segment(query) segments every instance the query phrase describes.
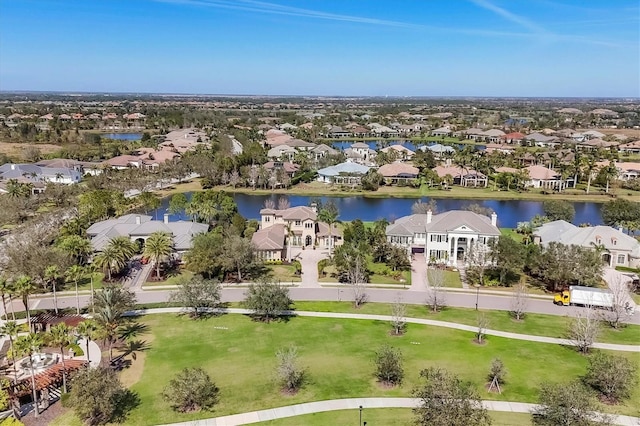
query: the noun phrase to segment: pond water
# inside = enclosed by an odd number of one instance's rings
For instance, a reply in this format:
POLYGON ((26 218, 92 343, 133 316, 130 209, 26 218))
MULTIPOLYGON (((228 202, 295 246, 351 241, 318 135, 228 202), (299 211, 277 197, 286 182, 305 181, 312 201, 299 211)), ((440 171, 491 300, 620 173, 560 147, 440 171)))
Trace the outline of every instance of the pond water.
POLYGON ((106 134, 102 134, 101 137, 104 138, 115 140, 139 140, 143 137, 141 133, 108 133, 106 134))
MULTIPOLYGON (((377 140, 361 141, 369 146, 370 149, 378 150, 391 145, 402 145, 415 152, 417 148, 423 145, 431 146, 439 142, 430 141, 421 143, 408 140, 393 140, 383 139, 381 140, 377 140)), ((345 150, 358 141, 338 141, 331 144, 334 149, 345 150)), ((473 145, 477 151, 486 149, 486 146, 482 145, 473 145)), ((454 144, 459 150, 469 145, 459 144, 454 144)))
MULTIPOLYGON (((340 213, 339 219, 345 221, 360 219, 364 221, 373 221, 384 218, 391 221, 401 217, 411 214, 411 207, 419 199, 413 198, 371 198, 359 196, 341 197, 333 197, 329 196, 317 197, 290 195, 286 196, 292 206, 309 205, 312 199, 319 199, 324 203, 331 200, 336 204, 340 213)), ((436 199, 438 212, 463 209, 471 204, 477 204, 490 208, 498 214, 498 223, 499 227, 515 228, 518 222, 528 221, 536 215, 543 214, 542 201, 508 200, 472 200, 450 199, 436 199)), ((267 198, 276 201, 283 195, 267 195, 233 194, 239 210, 240 214, 249 219, 259 219, 259 212, 267 198)), ((576 214, 574 221, 576 225, 587 223, 593 225, 602 224, 601 204, 589 202, 574 202, 576 214)), ((151 214, 161 218, 168 206, 169 200, 164 198, 161 208, 151 214)), ((188 220, 183 216, 171 216, 169 220, 188 220)), ((429 202, 430 197, 421 197, 422 202, 429 202)), ((186 193, 188 198, 192 194, 186 193)))

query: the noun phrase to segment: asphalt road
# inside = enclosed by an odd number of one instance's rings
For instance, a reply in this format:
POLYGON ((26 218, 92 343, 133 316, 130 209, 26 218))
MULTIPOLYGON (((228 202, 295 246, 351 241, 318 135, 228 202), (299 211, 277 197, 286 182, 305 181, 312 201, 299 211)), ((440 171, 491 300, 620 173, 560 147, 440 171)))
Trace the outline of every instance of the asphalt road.
MULTIPOLYGON (((352 291, 349 287, 321 288, 298 288, 292 287, 289 292, 292 299, 302 301, 348 301, 352 299, 352 291)), ((393 303, 399 296, 405 304, 425 304, 427 293, 422 291, 383 289, 368 288, 369 302, 393 303)), ((530 298, 527 312, 564 316, 573 316, 583 312, 585 308, 577 307, 566 307, 554 305, 550 300, 530 298)), ((503 296, 479 293, 477 300, 479 310, 511 310, 511 297, 507 295, 503 296)), ((447 292, 445 298, 447 306, 458 307, 475 308, 477 295, 473 293, 447 292)), ((171 290, 149 290, 136 292, 138 303, 153 303, 166 302, 171 294, 171 290)), ((222 302, 238 302, 243 300, 246 288, 224 288, 222 295, 222 302)), ((53 301, 51 297, 32 298, 30 304, 32 309, 53 309, 53 301)), ((75 307, 75 296, 58 296, 58 308, 75 307)), ((640 324, 640 312, 636 312, 633 316, 628 318, 627 323, 640 324)), ((85 306, 89 301, 89 295, 80 295, 80 305, 85 306)), ((23 310, 22 303, 18 300, 14 300, 14 310, 19 311, 23 310)))

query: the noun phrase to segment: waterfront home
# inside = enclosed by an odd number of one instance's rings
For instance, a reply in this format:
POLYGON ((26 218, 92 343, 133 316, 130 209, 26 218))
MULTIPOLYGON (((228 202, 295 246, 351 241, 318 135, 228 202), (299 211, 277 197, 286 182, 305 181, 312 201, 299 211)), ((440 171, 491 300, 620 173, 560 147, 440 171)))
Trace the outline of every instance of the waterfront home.
POLYGON ((505 132, 499 129, 489 129, 489 130, 482 132, 480 135, 485 141, 494 143, 500 141, 500 140, 504 135, 505 137, 505 132))
POLYGON ((173 243, 173 250, 179 255, 192 248, 192 239, 197 235, 208 231, 210 225, 188 221, 169 222, 169 214, 165 214, 163 220, 153 220, 152 216, 144 215, 129 214, 118 218, 97 222, 90 226, 87 230, 94 252, 101 252, 114 237, 124 236, 137 243, 142 247, 149 236, 155 232, 165 232, 171 235, 173 243))
POLYGON ((481 173, 470 168, 464 168, 457 166, 445 165, 441 165, 434 168, 433 169, 441 179, 446 179, 450 178, 451 180, 450 184, 463 186, 466 187, 477 187, 479 186, 486 187, 488 183, 488 177, 481 173))
POLYGON ((428 150, 434 154, 434 158, 439 160, 448 155, 452 155, 455 153, 455 149, 450 146, 439 144, 428 145, 423 145, 417 148, 425 152, 428 150))
POLYGON ((273 170, 281 170, 288 175, 291 179, 298 170, 299 170, 300 166, 294 163, 289 162, 277 161, 270 161, 262 165, 265 169, 270 171, 273 170))
POLYGON ((111 158, 102 163, 103 167, 111 168, 121 170, 134 167, 149 170, 157 170, 160 166, 162 164, 180 157, 179 153, 167 150, 156 151, 152 148, 142 148, 137 151, 136 155, 122 155, 111 158))
POLYGON ((579 143, 577 145, 578 148, 592 150, 598 149, 600 148, 609 149, 613 147, 616 147, 621 143, 617 141, 605 141, 601 139, 597 138, 598 139, 589 139, 579 143))
POLYGON ((399 134, 398 130, 390 128, 390 127, 382 125, 378 123, 372 123, 369 125, 370 129, 370 133, 377 136, 386 137, 391 137, 398 136, 399 134))
POLYGON ((387 242, 405 248, 408 253, 425 253, 427 262, 443 263, 450 265, 457 265, 458 261, 464 261, 470 250, 477 244, 488 245, 491 240, 500 236, 500 231, 497 227, 497 215, 494 213, 489 217, 469 211, 455 210, 433 215, 430 210, 425 214, 415 214, 398 219, 387 227, 386 232, 387 242))
POLYGON ((324 183, 347 184, 355 185, 360 184, 362 176, 370 170, 370 167, 352 162, 348 161, 343 163, 318 170, 318 176, 317 180, 324 183))
POLYGON ((339 151, 325 144, 320 144, 311 149, 311 152, 315 160, 319 160, 321 158, 328 156, 338 155, 339 151))
POLYGON ((196 129, 191 128, 187 129, 181 129, 170 132, 162 137, 164 139, 159 144, 160 150, 170 150, 182 154, 186 152, 195 150, 199 146, 209 146, 209 138, 204 131, 196 129))
POLYGON ((451 135, 452 131, 450 127, 448 126, 445 126, 438 128, 430 132, 431 136, 440 137, 445 137, 451 135))
POLYGON ((34 164, 41 167, 54 168, 73 169, 77 171, 82 175, 90 174, 94 176, 100 174, 102 171, 102 163, 96 162, 91 162, 79 161, 71 159, 56 158, 52 159, 41 160, 34 164))
POLYGON ((48 182, 64 184, 75 184, 81 181, 82 173, 73 167, 51 167, 41 166, 34 164, 21 164, 7 163, 0 166, 0 179, 7 181, 11 179, 23 179, 31 183, 44 183, 48 182))
POLYGON ((351 136, 351 132, 342 128, 339 126, 331 126, 331 127, 327 132, 327 137, 334 138, 340 138, 347 137, 351 136))
POLYGON ((525 187, 542 188, 554 189, 561 190, 570 186, 573 184, 574 178, 569 176, 564 180, 560 174, 549 168, 539 165, 532 165, 523 169, 528 174, 529 178, 525 183, 525 187))
POLYGON ((391 185, 401 183, 407 184, 417 178, 419 174, 419 169, 407 163, 397 162, 383 165, 377 170, 379 174, 383 176, 385 183, 391 185))
POLYGON ((345 149, 344 152, 347 158, 355 162, 367 165, 370 164, 373 159, 377 154, 375 150, 371 149, 368 144, 361 142, 357 142, 352 144, 350 148, 345 149))
MULTIPOLYGON (((640 163, 630 162, 618 162, 613 164, 617 171, 617 176, 615 177, 619 180, 626 181, 640 178, 640 163)), ((609 161, 603 161, 601 162, 597 162, 596 165, 599 170, 610 165, 609 161)))
POLYGON ((395 157, 404 160, 410 160, 415 154, 415 152, 404 146, 399 144, 395 144, 384 148, 380 150, 387 154, 395 155, 395 157))
POLYGON ((258 257, 264 260, 270 260, 277 261, 285 259, 287 246, 294 248, 311 248, 315 247, 326 249, 342 244, 342 231, 334 224, 331 232, 328 224, 317 221, 317 212, 316 207, 298 206, 285 209, 264 209, 260 210, 261 219, 260 224, 260 229, 252 235, 252 243, 256 250, 258 257))
POLYGON ((562 220, 545 223, 534 231, 534 242, 547 246, 551 242, 557 242, 567 245, 576 245, 587 248, 598 250, 604 263, 611 267, 620 266, 634 268, 640 267, 640 242, 634 238, 610 226, 603 226, 579 227, 562 220))
POLYGON ((640 140, 636 140, 638 141, 629 142, 619 146, 619 151, 631 154, 631 153, 640 154, 640 140))

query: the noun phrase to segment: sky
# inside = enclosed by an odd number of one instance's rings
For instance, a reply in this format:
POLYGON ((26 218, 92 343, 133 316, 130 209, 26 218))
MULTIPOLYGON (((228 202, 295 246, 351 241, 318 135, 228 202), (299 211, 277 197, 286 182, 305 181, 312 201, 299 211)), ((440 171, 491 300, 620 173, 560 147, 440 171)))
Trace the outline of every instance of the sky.
POLYGON ((23 90, 77 92, 189 93, 200 94, 357 96, 640 97, 640 1, 631 0, 267 0, 0 0, 0 91, 23 90))

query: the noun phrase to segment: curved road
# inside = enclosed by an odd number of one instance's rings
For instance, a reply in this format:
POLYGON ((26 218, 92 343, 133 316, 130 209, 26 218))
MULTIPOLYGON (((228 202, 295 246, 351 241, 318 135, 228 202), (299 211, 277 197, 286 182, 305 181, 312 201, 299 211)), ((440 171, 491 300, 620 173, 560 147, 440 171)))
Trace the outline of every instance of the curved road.
MULTIPOLYGON (((453 307, 475 308, 477 298, 479 310, 510 310, 512 301, 509 293, 503 296, 485 292, 473 293, 465 293, 457 291, 446 291, 446 304, 453 307)), ((352 300, 352 291, 347 285, 337 287, 324 287, 312 288, 290 287, 290 296, 293 300, 304 301, 347 301, 352 300)), ((427 291, 402 290, 375 288, 368 288, 367 292, 370 302, 393 303, 400 297, 402 302, 408 304, 425 304, 427 297, 427 291)), ((586 308, 557 306, 552 303, 550 299, 543 299, 530 297, 527 312, 564 316, 576 316, 586 308)), ((172 290, 140 290, 136 291, 137 301, 142 304, 167 302, 172 290)), ((222 297, 222 302, 239 302, 243 300, 246 287, 230 288, 223 288, 222 297)), ((50 296, 37 298, 33 297, 30 303, 32 309, 53 309, 53 302, 50 296)), ((60 307, 75 307, 75 296, 68 294, 58 296, 58 305, 60 307)), ((640 312, 636 311, 634 315, 627 318, 626 322, 633 324, 640 324, 640 312)), ((13 300, 15 311, 24 310, 20 300, 13 300)), ((80 297, 80 302, 83 306, 88 304, 89 296, 85 294, 80 297)))
MULTIPOLYGON (((419 405, 420 400, 415 398, 356 398, 327 400, 293 405, 263 410, 200 420, 175 423, 166 426, 214 426, 218 425, 235 426, 263 422, 278 419, 323 412, 342 410, 351 410, 383 408, 413 408, 419 405)), ((517 413, 531 413, 537 406, 533 404, 504 401, 481 401, 486 410, 517 413)), ((638 425, 640 418, 627 416, 613 415, 612 423, 617 425, 626 426, 638 425)))

